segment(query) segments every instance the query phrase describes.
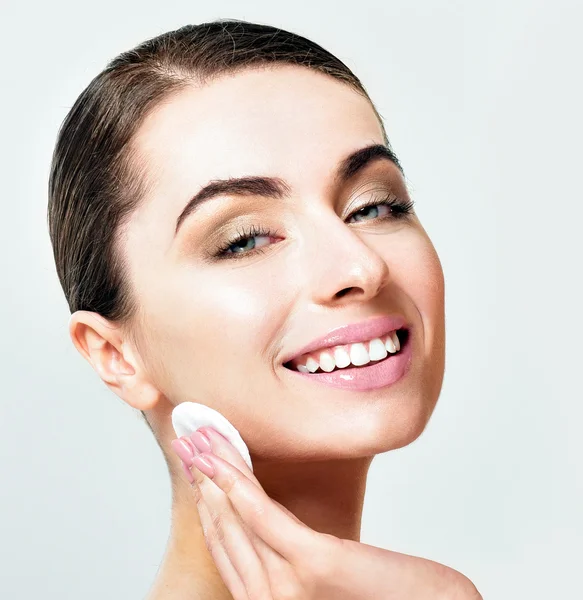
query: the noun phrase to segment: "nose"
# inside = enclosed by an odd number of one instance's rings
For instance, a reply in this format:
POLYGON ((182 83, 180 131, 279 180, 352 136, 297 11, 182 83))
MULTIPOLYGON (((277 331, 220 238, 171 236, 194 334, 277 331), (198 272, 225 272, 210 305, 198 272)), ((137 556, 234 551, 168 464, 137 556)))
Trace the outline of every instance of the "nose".
POLYGON ((376 297, 389 281, 390 275, 388 264, 382 255, 366 243, 357 228, 348 225, 334 214, 332 217, 320 217, 318 227, 311 227, 310 241, 306 240, 305 251, 305 267, 311 292, 312 301, 318 305, 334 308, 353 302, 365 302, 376 297))

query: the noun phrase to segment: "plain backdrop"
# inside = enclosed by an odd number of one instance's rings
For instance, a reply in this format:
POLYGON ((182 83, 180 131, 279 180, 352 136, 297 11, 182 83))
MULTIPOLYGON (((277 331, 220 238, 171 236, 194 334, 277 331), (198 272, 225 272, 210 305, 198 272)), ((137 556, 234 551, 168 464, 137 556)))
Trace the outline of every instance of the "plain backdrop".
POLYGON ((90 3, 68 0, 29 3, 1 0, 2 55, 0 104, 2 384, 0 424, 0 598, 13 599, 90 600, 144 598, 155 576, 169 532, 170 485, 161 453, 140 415, 115 396, 76 351, 67 332, 69 312, 55 272, 46 221, 48 171, 57 130, 79 93, 112 57, 146 39, 185 24, 230 17, 278 26, 308 36, 338 56, 360 77, 384 119, 389 138, 405 168, 418 213, 442 260, 446 283, 447 358, 442 395, 425 432, 410 446, 378 456, 371 467, 363 515, 362 542, 443 562, 470 576, 486 599, 540 599, 581 597, 580 568, 583 541, 582 404, 583 340, 581 274, 583 213, 581 188, 582 88, 581 6, 579 2, 516 0, 482 2, 450 1, 271 2, 109 1, 90 3))

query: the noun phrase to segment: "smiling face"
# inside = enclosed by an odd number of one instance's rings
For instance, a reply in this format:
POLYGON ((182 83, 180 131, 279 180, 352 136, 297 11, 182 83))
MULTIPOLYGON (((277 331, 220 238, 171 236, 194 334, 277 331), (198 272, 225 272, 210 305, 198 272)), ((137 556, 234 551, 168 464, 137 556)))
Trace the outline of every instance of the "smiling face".
POLYGON ((344 83, 306 68, 282 65, 275 68, 245 70, 200 88, 188 87, 157 107, 140 127, 134 143, 145 163, 150 190, 124 230, 121 249, 128 259, 132 287, 140 305, 141 319, 136 333, 151 383, 174 405, 184 401, 201 402, 219 411, 237 427, 255 458, 319 460, 375 454, 410 443, 422 432, 433 410, 441 388, 444 366, 444 285, 440 260, 415 213, 398 217, 379 203, 390 197, 401 206, 411 200, 397 165, 380 155, 340 177, 340 170, 349 155, 368 146, 383 144, 382 129, 369 102, 344 83), (411 327, 412 362, 406 376, 387 387, 362 392, 329 387, 283 367, 283 360, 333 329, 381 315, 402 315, 411 327), (280 183, 278 197, 266 197, 266 184, 245 187, 245 194, 223 193, 198 204, 185 218, 176 223, 191 198, 212 180, 245 176, 273 177, 280 183), (359 211, 367 203, 376 205, 359 211), (245 239, 233 242, 241 233, 245 239))

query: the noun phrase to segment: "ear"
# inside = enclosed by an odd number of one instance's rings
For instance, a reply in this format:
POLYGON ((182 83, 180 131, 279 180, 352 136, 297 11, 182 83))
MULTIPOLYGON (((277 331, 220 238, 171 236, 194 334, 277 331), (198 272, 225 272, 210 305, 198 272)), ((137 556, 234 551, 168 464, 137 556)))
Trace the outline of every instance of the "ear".
POLYGON ((83 357, 89 362, 109 388, 128 404, 137 409, 145 411, 151 409, 162 396, 161 392, 152 385, 136 351, 132 348, 130 343, 126 340, 120 326, 104 318, 97 313, 88 311, 75 311, 69 321, 69 333, 74 345, 83 357))

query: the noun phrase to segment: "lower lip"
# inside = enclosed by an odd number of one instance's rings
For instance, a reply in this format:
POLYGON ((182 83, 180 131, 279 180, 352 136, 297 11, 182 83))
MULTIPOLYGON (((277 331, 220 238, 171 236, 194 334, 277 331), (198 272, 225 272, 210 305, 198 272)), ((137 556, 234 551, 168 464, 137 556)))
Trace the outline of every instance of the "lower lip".
POLYGON ((412 357, 412 330, 409 328, 407 339, 398 353, 383 360, 370 363, 365 366, 339 369, 329 373, 304 373, 291 369, 287 369, 292 373, 309 380, 336 388, 354 391, 367 391, 386 387, 397 382, 408 372, 412 357))

